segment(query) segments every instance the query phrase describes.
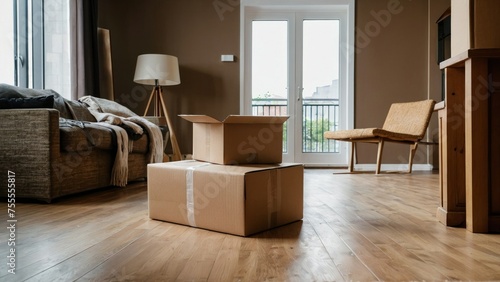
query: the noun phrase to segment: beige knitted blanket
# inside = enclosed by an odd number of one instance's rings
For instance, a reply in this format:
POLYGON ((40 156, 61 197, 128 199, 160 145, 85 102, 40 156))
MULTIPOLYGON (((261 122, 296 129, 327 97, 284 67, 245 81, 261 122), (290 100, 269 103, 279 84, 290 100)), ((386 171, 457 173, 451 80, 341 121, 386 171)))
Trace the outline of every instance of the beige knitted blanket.
POLYGON ((163 162, 163 139, 161 131, 158 126, 143 118, 138 116, 134 116, 126 118, 109 113, 101 113, 92 108, 88 108, 91 113, 96 119, 99 125, 110 128, 116 133, 117 141, 117 151, 114 164, 111 175, 111 185, 123 187, 127 185, 128 175, 128 155, 132 150, 133 141, 129 140, 126 130, 119 126, 124 124, 133 129, 136 134, 143 134, 143 128, 146 129, 149 139, 149 163, 163 162))

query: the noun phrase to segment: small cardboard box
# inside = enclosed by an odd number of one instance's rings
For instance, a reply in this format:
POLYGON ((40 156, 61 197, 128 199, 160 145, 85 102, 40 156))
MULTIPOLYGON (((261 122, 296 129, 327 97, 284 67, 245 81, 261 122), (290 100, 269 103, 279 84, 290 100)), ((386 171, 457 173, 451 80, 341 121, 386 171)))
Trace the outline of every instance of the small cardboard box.
POLYGON ((303 164, 259 165, 230 166, 190 160, 165 163, 148 164, 148 201, 150 218, 237 235, 245 236, 296 221, 301 220, 303 216, 303 164))
POLYGON ((282 159, 283 135, 283 123, 289 118, 286 116, 249 116, 231 115, 222 121, 213 118, 205 115, 179 115, 183 118, 193 123, 193 158, 197 160, 220 164, 247 164, 251 163, 266 164, 270 164, 281 163, 282 159))

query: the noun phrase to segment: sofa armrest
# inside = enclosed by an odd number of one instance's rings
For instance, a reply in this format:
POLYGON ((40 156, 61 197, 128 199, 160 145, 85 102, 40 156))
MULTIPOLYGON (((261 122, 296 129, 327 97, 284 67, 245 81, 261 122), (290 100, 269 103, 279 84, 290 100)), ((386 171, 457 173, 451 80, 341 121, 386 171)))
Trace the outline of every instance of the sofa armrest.
POLYGON ((54 109, 9 109, 7 110, 0 110, 0 164, 1 196, 7 196, 7 172, 11 171, 15 173, 16 197, 37 198, 37 199, 50 200, 54 195, 52 179, 54 179, 54 173, 51 169, 51 165, 53 161, 59 158, 60 154, 59 112, 54 109))

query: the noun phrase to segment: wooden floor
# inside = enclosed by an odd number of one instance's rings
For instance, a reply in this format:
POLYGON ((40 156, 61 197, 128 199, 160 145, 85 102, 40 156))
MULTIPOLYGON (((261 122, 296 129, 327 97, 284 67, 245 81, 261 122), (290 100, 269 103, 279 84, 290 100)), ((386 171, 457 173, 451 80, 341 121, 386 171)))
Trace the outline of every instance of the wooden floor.
MULTIPOLYGON (((3 259, 0 265, 0 281, 265 281, 389 281, 500 280, 500 235, 470 233, 461 228, 448 228, 436 221, 435 214, 439 201, 438 175, 427 173, 399 174, 395 173, 376 175, 370 173, 348 174, 335 170, 305 169, 304 220, 245 238, 148 219, 146 184, 136 183, 124 189, 112 188, 61 199, 51 204, 25 203, 16 205, 17 220, 16 239, 16 275, 7 273, 8 235, 6 228, 0 228, 0 255, 3 259)), ((7 226, 7 217, 5 208, 0 219, 7 226)))

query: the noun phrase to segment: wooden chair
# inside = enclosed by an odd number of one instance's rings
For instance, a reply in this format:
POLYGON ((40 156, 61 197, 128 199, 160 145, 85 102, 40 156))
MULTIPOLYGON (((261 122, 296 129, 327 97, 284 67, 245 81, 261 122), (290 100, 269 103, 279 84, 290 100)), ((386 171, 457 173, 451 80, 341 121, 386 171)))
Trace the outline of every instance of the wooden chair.
POLYGON ((328 131, 324 133, 324 138, 342 141, 352 142, 352 147, 349 165, 349 171, 353 172, 354 159, 357 142, 371 143, 378 144, 377 165, 376 174, 380 174, 381 161, 384 142, 392 142, 408 144, 410 145, 409 163, 408 172, 411 173, 413 160, 419 142, 424 136, 431 116, 434 108, 435 101, 431 100, 403 103, 396 103, 392 104, 382 128, 369 128, 335 131, 328 131))

